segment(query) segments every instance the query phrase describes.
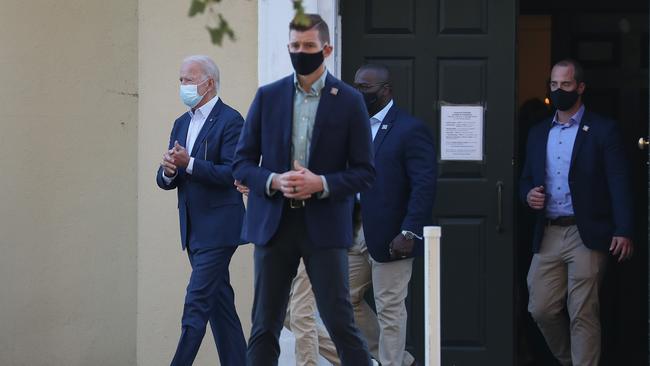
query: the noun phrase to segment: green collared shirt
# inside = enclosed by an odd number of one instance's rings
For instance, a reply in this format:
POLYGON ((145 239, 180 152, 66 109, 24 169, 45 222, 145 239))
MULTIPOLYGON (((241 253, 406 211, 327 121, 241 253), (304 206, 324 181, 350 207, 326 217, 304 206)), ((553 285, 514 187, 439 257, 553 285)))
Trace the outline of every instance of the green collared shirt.
POLYGON ((292 162, 296 160, 303 166, 308 168, 310 145, 317 111, 322 91, 328 73, 326 69, 319 79, 314 82, 309 91, 303 90, 299 83, 297 75, 294 73, 294 84, 295 86, 293 112, 292 137, 292 145, 291 150, 292 162))
MULTIPOLYGON (((310 145, 316 116, 322 90, 324 87, 328 72, 325 70, 320 78, 313 83, 309 92, 305 92, 300 85, 298 79, 297 74, 294 74, 294 86, 295 84, 293 115, 292 127, 291 164, 291 169, 293 169, 293 161, 296 160, 304 167, 308 168, 310 145)), ((324 190, 316 195, 320 200, 329 197, 329 187, 325 177, 321 175, 324 190)), ((268 178, 266 184, 266 195, 271 196, 277 192, 270 189, 273 177, 276 173, 271 173, 268 178)))

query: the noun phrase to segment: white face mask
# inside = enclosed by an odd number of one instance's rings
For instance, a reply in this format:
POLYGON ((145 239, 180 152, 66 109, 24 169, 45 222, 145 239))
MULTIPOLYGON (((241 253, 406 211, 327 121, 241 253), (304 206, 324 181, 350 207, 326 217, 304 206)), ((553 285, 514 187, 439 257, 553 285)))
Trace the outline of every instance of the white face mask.
POLYGON ((207 91, 202 95, 198 94, 198 86, 208 81, 210 79, 207 79, 195 85, 187 84, 189 85, 180 85, 180 97, 183 103, 190 108, 193 108, 200 103, 200 102, 207 93, 207 91))

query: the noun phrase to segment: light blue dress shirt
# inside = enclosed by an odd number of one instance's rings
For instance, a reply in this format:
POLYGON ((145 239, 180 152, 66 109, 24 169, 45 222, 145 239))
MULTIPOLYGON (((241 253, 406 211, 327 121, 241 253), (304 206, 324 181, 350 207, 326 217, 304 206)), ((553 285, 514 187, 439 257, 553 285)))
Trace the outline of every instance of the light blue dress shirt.
POLYGON ((570 189, 568 181, 572 153, 575 140, 584 111, 584 106, 582 106, 570 119, 568 123, 560 123, 557 119, 557 111, 553 119, 547 142, 545 176, 546 212, 546 217, 552 219, 562 216, 573 216, 574 214, 570 189))

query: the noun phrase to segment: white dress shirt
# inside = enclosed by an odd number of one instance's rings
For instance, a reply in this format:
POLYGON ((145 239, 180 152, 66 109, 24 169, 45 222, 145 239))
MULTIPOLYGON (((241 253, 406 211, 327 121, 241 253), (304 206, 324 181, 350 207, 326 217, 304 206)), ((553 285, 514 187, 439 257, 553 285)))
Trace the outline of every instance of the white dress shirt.
POLYGON ((393 105, 394 104, 392 98, 387 105, 381 110, 374 115, 372 117, 370 121, 373 141, 378 131, 380 126, 385 118, 388 112, 393 105))
MULTIPOLYGON (((189 124, 185 146, 186 150, 190 155, 198 136, 209 115, 219 99, 218 94, 201 107, 195 110, 190 109, 188 112, 191 118, 189 124)), ((190 157, 190 160, 185 170, 188 174, 192 174, 193 171, 194 157, 190 157)), ((170 184, 177 175, 176 173, 173 177, 167 177, 164 173, 162 176, 165 183, 170 184)))

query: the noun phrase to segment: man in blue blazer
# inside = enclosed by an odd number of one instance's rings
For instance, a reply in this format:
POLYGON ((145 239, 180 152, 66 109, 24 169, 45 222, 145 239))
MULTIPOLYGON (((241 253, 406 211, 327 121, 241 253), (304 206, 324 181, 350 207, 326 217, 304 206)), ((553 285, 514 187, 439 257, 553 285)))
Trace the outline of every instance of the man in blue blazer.
POLYGON ((246 363, 246 344, 234 302, 234 293, 229 280, 229 263, 238 245, 244 243, 240 238, 244 209, 241 194, 233 187, 232 164, 235 148, 243 123, 243 118, 238 112, 227 105, 217 96, 219 81, 219 72, 215 63, 207 56, 190 56, 183 61, 180 72, 180 97, 190 110, 175 121, 171 134, 169 145, 157 174, 157 184, 164 190, 177 189, 182 248, 187 250, 192 270, 187 290, 183 312, 181 337, 171 364, 175 366, 186 366, 192 364, 199 348, 209 320, 218 351, 221 365, 240 366, 246 363))
POLYGON ((280 351, 278 340, 285 316, 290 288, 301 257, 304 262, 322 319, 334 342, 343 365, 352 366, 370 365, 370 360, 366 345, 354 322, 352 309, 349 299, 347 249, 352 244, 352 213, 354 194, 370 187, 374 178, 370 132, 362 96, 354 89, 328 74, 323 62, 332 52, 327 25, 319 15, 307 14, 307 24, 294 20, 290 25, 290 41, 288 47, 295 74, 259 88, 250 108, 237 148, 234 166, 234 177, 250 189, 242 237, 255 244, 255 292, 253 310, 253 322, 248 351, 248 365, 276 365, 280 351))
POLYGON ((601 335, 599 305, 599 288, 606 265, 608 251, 620 262, 632 256, 633 210, 628 168, 619 128, 615 122, 585 110, 582 99, 585 88, 582 67, 574 60, 563 60, 554 65, 550 79, 551 98, 556 109, 555 116, 531 128, 528 139, 526 160, 520 183, 520 197, 537 215, 533 244, 534 254, 528 274, 529 301, 528 309, 543 334, 550 349, 562 365, 598 365, 600 357, 601 335), (565 305, 569 318, 564 314, 565 305))
POLYGON ((436 155, 432 136, 426 125, 396 106, 393 100, 389 70, 384 65, 368 64, 361 67, 355 75, 355 86, 363 93, 369 114, 374 146, 376 177, 375 184, 368 190, 360 193, 360 213, 355 217, 356 227, 354 244, 349 252, 351 297, 355 312, 355 320, 366 337, 372 355, 379 360, 382 366, 407 366, 416 364, 414 357, 405 350, 407 317, 405 304, 414 258, 423 254, 423 227, 432 223, 432 215, 436 186, 436 155), (377 314, 373 312, 363 298, 372 283, 377 314))

